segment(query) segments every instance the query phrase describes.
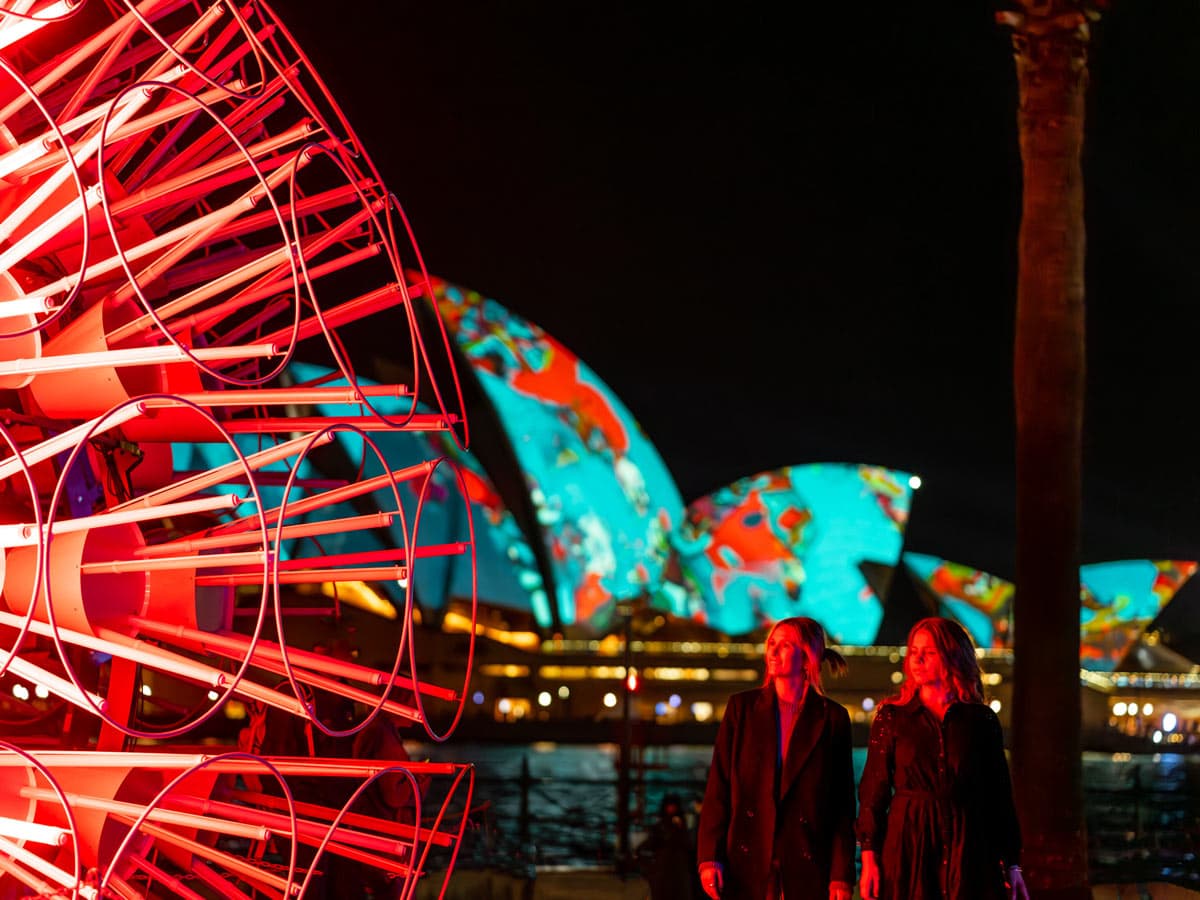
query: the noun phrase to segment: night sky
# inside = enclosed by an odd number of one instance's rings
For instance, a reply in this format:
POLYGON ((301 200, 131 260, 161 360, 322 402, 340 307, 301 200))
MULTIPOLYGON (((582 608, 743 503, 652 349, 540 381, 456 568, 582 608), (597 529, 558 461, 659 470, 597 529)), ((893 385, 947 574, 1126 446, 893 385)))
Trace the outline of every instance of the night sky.
MULTIPOLYGON (((558 337, 616 390, 655 442, 688 501, 742 476, 780 465, 820 461, 871 462, 922 474, 906 545, 1011 577, 1014 534, 1011 363, 1020 182, 1012 57, 991 3, 963 0, 910 4, 783 4, 755 7, 686 3, 422 3, 364 0, 331 16, 329 4, 278 1, 278 11, 308 52, 411 219, 430 271, 498 299, 558 337)), ((1088 240, 1088 399, 1086 437, 1084 562, 1140 556, 1200 559, 1200 483, 1192 447, 1200 230, 1200 5, 1118 0, 1094 32, 1086 157, 1088 240)))

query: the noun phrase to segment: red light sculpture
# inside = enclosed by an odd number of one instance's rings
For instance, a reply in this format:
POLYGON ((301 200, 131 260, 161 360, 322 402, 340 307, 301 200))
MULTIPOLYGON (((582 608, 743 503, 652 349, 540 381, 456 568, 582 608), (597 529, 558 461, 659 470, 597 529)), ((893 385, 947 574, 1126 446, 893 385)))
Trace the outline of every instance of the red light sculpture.
POLYGON ((393 429, 448 430, 463 447, 469 438, 461 391, 436 306, 416 313, 433 295, 406 218, 312 66, 265 2, 2 0, 0 4, 0 690, 10 699, 0 729, 0 890, 13 895, 142 897, 298 897, 333 863, 370 867, 400 880, 399 897, 412 897, 421 874, 454 867, 474 783, 469 765, 263 753, 190 744, 227 704, 242 703, 343 746, 383 715, 423 726, 433 741, 448 737, 461 713, 474 655, 471 643, 461 683, 434 684, 418 664, 411 592, 413 567, 434 554, 475 554, 466 489, 457 476, 467 530, 456 544, 422 544, 419 524, 432 473, 448 459, 396 469, 379 452, 370 435, 393 429), (389 671, 316 651, 295 636, 316 610, 297 600, 345 582, 388 582, 405 587, 399 642, 389 671), (368 318, 407 348, 412 385, 359 386, 344 331, 368 318), (357 476, 337 482, 306 477, 305 460, 347 431, 365 448, 357 476), (401 524, 404 546, 356 554, 326 553, 322 537, 401 524), (379 789, 379 778, 406 783, 415 808, 406 822, 376 814, 360 800, 379 789), (186 700, 174 722, 146 722, 135 711, 151 680, 186 700), (183 472, 174 451, 183 441, 226 444, 229 464, 183 472), (286 368, 295 355, 334 361, 339 383, 294 384, 286 368), (31 692, 60 706, 60 733, 38 730, 31 692), (362 413, 349 421, 308 414, 318 404, 354 404, 362 413), (406 415, 383 415, 372 403, 379 396, 409 400, 406 415), (350 721, 330 719, 318 708, 328 701, 356 710, 350 721))

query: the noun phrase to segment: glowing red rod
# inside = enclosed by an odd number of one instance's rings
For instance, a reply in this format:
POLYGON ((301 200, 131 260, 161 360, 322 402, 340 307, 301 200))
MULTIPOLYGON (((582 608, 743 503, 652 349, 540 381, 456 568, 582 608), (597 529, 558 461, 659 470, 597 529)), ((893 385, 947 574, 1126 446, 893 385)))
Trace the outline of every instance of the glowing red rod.
MULTIPOLYGON (((235 659, 244 659, 251 651, 252 640, 247 636, 226 632, 208 632, 130 615, 127 619, 138 631, 160 638, 190 645, 208 652, 217 652, 235 659)), ((293 665, 376 686, 386 685, 389 681, 389 673, 304 650, 288 648, 287 655, 293 665)), ((419 690, 422 694, 453 702, 458 696, 456 692, 430 684, 422 683, 398 674, 394 680, 397 687, 419 690)), ((284 652, 279 644, 260 639, 254 649, 255 666, 264 659, 279 663, 284 652)))
POLYGON ((103 711, 108 707, 106 699, 95 694, 81 691, 75 684, 4 649, 0 654, 0 670, 6 670, 15 676, 40 686, 76 706, 90 712, 97 708, 103 711))
MULTIPOLYGON (((339 305, 323 313, 323 318, 326 328, 334 329, 402 303, 405 299, 399 283, 390 283, 339 305)), ((301 321, 298 332, 297 340, 304 340, 322 332, 321 323, 314 315, 301 321)), ((291 339, 292 329, 289 325, 266 336, 262 339, 287 341, 291 339)))
MULTIPOLYGON (((329 534, 341 534, 353 531, 390 527, 394 521, 395 513, 376 513, 360 516, 343 518, 284 526, 281 532, 273 532, 271 537, 283 541, 329 534)), ((225 535, 182 539, 161 544, 144 546, 137 549, 134 554, 140 558, 154 558, 160 556, 170 556, 183 553, 197 553, 210 550, 257 543, 261 541, 260 535, 252 533, 232 533, 225 535)))
MULTIPOLYGON (((137 559, 131 560, 113 560, 88 562, 79 564, 79 571, 87 575, 104 574, 121 574, 131 572, 198 570, 203 568, 256 566, 260 569, 273 554, 261 550, 240 552, 137 559)), ((261 576, 257 579, 261 584, 261 576)))
MULTIPOLYGON (((403 398, 409 394, 404 385, 362 385, 358 387, 323 387, 311 388, 302 386, 282 388, 245 388, 178 394, 172 396, 203 406, 257 406, 303 404, 332 404, 347 405, 362 404, 367 397, 403 398)), ((149 398, 144 401, 148 409, 180 405, 169 398, 149 398)))
POLYGON ((222 424, 231 434, 273 434, 302 430, 314 432, 320 429, 349 421, 357 428, 366 431, 448 431, 458 419, 457 414, 417 414, 405 417, 403 425, 399 426, 368 415, 354 418, 346 417, 318 417, 231 419, 222 420, 222 424))
MULTIPOLYGON (((24 820, 0 816, 0 836, 56 847, 64 846, 70 833, 67 829, 24 820)), ((45 790, 48 795, 45 799, 54 802, 58 802, 58 796, 53 791, 45 790)))
MULTIPOLYGON (((246 155, 236 151, 185 174, 151 184, 111 204, 110 208, 115 218, 132 212, 143 215, 161 205, 174 203, 181 199, 202 195, 245 177, 246 155), (185 194, 177 193, 188 188, 185 194)), ((282 148, 309 137, 313 132, 316 123, 310 119, 304 119, 284 132, 247 147, 247 154, 256 160, 260 168, 270 164, 264 158, 282 148)), ((284 158, 279 164, 290 161, 284 158)))
MULTIPOLYGON (((284 775, 319 777, 368 777, 382 773, 391 766, 374 761, 335 757, 323 758, 272 756, 269 761, 239 756, 232 757, 210 754, 137 751, 127 752, 33 750, 27 752, 39 765, 52 770, 58 767, 77 768, 127 769, 132 767, 156 771, 178 771, 206 764, 206 770, 218 774, 262 774, 274 777, 273 769, 284 775)), ((450 763, 413 762, 405 764, 405 768, 416 775, 451 776, 462 766, 450 763)), ((28 766, 28 760, 11 753, 0 754, 0 768, 28 766)))
MULTIPOLYGON (((149 810, 146 817, 152 821, 260 841, 268 840, 272 835, 272 830, 264 826, 241 821, 231 821, 210 816, 155 807, 149 810)), ((144 804, 119 801, 110 798, 67 792, 63 795, 73 808, 89 809, 124 814, 137 818, 147 809, 144 804)), ((22 786, 17 793, 23 798, 53 802, 58 802, 58 795, 51 789, 22 786)))
MULTIPOLYGON (((58 535, 156 519, 222 510, 232 510, 246 501, 234 494, 224 494, 137 510, 109 513, 103 513, 66 520, 56 520, 52 527, 45 523, 41 529, 42 534, 50 533, 58 535)), ((36 524, 30 523, 0 524, 0 548, 36 545, 40 540, 36 524)))
POLYGON ((119 368, 185 362, 192 358, 208 361, 215 361, 269 358, 280 355, 280 348, 274 344, 260 344, 225 347, 201 347, 190 349, 191 357, 180 348, 173 345, 135 347, 117 350, 96 351, 46 356, 30 359, 18 359, 0 362, 0 375, 19 374, 42 374, 75 371, 100 367, 119 368))
MULTIPOLYGON (((180 794, 172 794, 162 800, 166 804, 209 816, 216 815, 247 823, 254 823, 257 828, 279 834, 287 834, 291 829, 291 818, 286 815, 268 812, 236 804, 180 794)), ((367 832, 348 828, 344 824, 333 830, 333 839, 347 842, 380 853, 399 854, 411 848, 406 843, 367 832)), ((318 842, 330 831, 327 825, 297 817, 296 825, 297 837, 316 838, 318 842)), ((384 820, 373 820, 381 824, 384 820)))
MULTIPOLYGON (((409 839, 416 833, 420 841, 443 847, 452 847, 456 839, 454 835, 425 828, 418 828, 391 820, 384 820, 348 811, 341 819, 342 824, 368 828, 409 839)), ((281 797, 245 790, 230 790, 228 796, 256 805, 284 811, 288 809, 286 800, 281 797)), ((296 813, 331 822, 335 819, 340 811, 330 807, 299 801, 293 802, 296 813)))
MULTIPOLYGON (((316 568, 277 573, 273 579, 281 584, 306 584, 322 582, 340 583, 354 581, 402 581, 408 578, 408 569, 404 566, 388 566, 382 567, 332 568, 316 568)), ((201 586, 251 586, 262 583, 262 577, 252 572, 242 573, 233 573, 196 576, 195 583, 201 586)))
MULTIPOLYGON (((289 244, 266 253, 176 299, 166 303, 156 310, 160 320, 185 312, 226 290, 268 271, 280 271, 280 264, 284 263, 281 269, 290 270, 288 263, 294 248, 289 244)), ((302 244, 302 252, 307 254, 343 239, 359 226, 369 213, 365 210, 323 233, 312 236, 302 244)), ((118 344, 128 338, 156 327, 155 319, 145 314, 107 333, 107 339, 110 344, 118 344)))
MULTIPOLYGON (((427 461, 310 496, 287 504, 286 511, 289 516, 300 516, 324 507, 353 499, 391 486, 393 481, 397 484, 427 475, 433 469, 433 463, 427 461)), ((257 517, 244 517, 212 528, 211 533, 224 533, 248 530, 259 527, 257 517)), ((282 507, 276 507, 263 513, 268 524, 273 524, 280 518, 282 507)))

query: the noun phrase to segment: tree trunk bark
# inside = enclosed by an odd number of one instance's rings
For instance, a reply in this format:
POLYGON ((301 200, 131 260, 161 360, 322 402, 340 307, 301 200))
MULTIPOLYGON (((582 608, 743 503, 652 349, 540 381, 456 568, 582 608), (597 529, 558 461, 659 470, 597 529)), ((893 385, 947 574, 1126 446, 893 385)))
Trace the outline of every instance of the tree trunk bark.
POLYGON ((1018 118, 1023 170, 1023 213, 1020 233, 1014 380, 1016 410, 1017 509, 1013 721, 1013 774, 1024 837, 1025 878, 1035 898, 1089 898, 1083 809, 1081 754, 1081 690, 1079 682, 1081 461, 1085 352, 1084 315, 1085 236, 1081 158, 1087 78, 1086 53, 1088 34, 1082 3, 1065 0, 1022 0, 1023 12, 1001 17, 1013 30, 1020 103, 1018 118))

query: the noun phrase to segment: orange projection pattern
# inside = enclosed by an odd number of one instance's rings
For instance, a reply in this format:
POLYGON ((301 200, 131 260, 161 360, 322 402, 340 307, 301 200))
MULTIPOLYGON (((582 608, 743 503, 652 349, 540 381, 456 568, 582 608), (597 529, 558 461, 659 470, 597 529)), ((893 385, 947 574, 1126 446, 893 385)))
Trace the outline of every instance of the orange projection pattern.
POLYGON ((468 436, 461 391, 425 270, 406 218, 308 60, 265 2, 0 0, 0 691, 0 895, 61 897, 291 897, 334 877, 388 878, 407 899, 421 875, 438 871, 443 894, 465 827, 475 777, 471 766, 353 758, 357 733, 403 722, 445 740, 460 718, 475 645, 435 684, 416 649, 411 592, 413 568, 432 554, 474 554, 469 502, 459 474, 466 531, 455 544, 421 544, 420 521, 431 474, 445 459, 393 470, 370 436, 398 429, 447 431, 465 448, 468 436), (359 593, 383 582, 406 597, 389 670, 315 646, 309 625, 336 610, 349 581, 359 593), (393 337, 413 384, 359 387, 345 332, 367 320, 393 337), (322 538, 401 523, 404 545, 356 556, 323 551, 322 538), (309 461, 344 431, 359 435, 364 454, 341 480, 313 477, 309 461), (348 387, 294 383, 287 364, 297 354, 333 367, 348 387), (182 471, 188 441, 225 445, 230 463, 207 470, 182 471), (238 748, 205 740, 233 707, 253 713, 238 748), (411 400, 405 415, 383 416, 371 404, 378 396, 411 400), (315 410, 331 404, 356 404, 357 418, 326 419, 315 410), (406 794, 400 814, 378 800, 406 794), (348 752, 321 756, 314 745, 348 752))

